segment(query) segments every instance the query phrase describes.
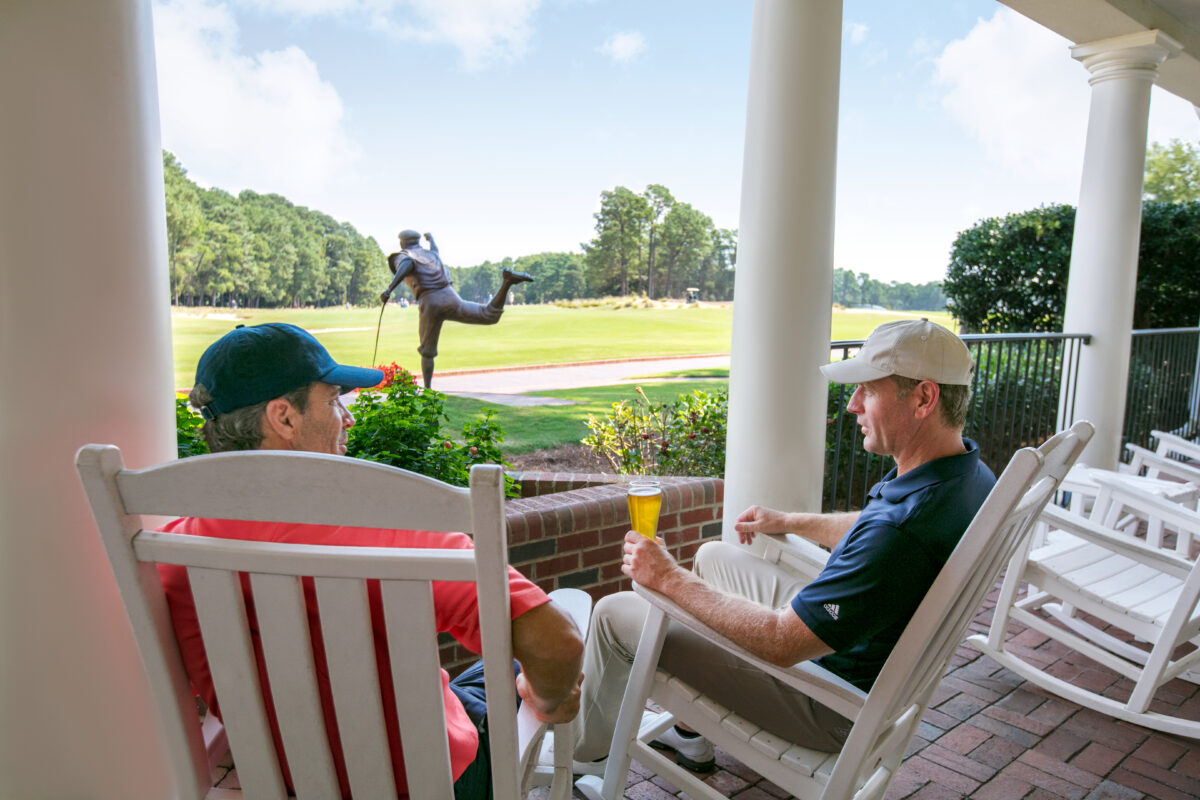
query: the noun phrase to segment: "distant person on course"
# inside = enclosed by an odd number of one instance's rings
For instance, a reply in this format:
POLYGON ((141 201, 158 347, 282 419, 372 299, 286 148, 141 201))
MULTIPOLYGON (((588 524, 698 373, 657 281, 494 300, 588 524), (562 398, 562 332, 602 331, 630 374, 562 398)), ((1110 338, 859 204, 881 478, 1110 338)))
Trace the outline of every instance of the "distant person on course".
POLYGON ((513 285, 534 280, 529 274, 502 269, 502 286, 487 304, 464 301, 451 286, 452 280, 440 257, 438 248, 430 232, 423 234, 430 245, 428 249, 419 246, 420 236, 415 230, 407 229, 399 233, 401 251, 388 255, 388 265, 394 276, 390 286, 379 296, 385 304, 402 280, 406 283, 419 303, 419 327, 421 364, 424 387, 430 388, 442 322, 449 320, 468 324, 489 325, 499 322, 510 289, 513 285))
MULTIPOLYGON (((376 386, 384 376, 379 370, 339 365, 310 333, 290 324, 270 323, 256 326, 239 326, 208 347, 199 362, 190 401, 206 419, 201 431, 212 452, 261 449, 288 450, 345 455, 348 430, 355 421, 339 397, 350 389, 376 386)), ((515 678, 516 692, 541 721, 566 722, 576 715, 579 703, 583 640, 573 621, 538 587, 509 566, 512 650, 521 669, 515 678)), ((343 546, 468 549, 473 545, 467 534, 191 518, 181 518, 164 527, 169 532, 238 540, 343 546)), ((452 680, 442 671, 442 697, 456 798, 488 800, 492 794, 482 661, 452 680)), ((164 564, 159 568, 182 657, 192 689, 219 719, 221 713, 207 659, 186 568, 164 564)), ((481 652, 480 620, 474 584, 439 581, 433 585, 433 604, 439 632, 447 632, 472 652, 481 652)), ((396 708, 396 693, 406 687, 394 686, 382 614, 372 612, 379 686, 398 797, 408 796, 396 708)), ((342 797, 349 797, 349 783, 336 718, 315 597, 310 586, 305 591, 321 703, 342 797)), ((267 712, 277 752, 283 753, 281 735, 273 712, 267 712)), ((281 763, 285 783, 293 790, 288 764, 281 763)), ((252 632, 255 651, 261 651, 258 630, 252 632)))

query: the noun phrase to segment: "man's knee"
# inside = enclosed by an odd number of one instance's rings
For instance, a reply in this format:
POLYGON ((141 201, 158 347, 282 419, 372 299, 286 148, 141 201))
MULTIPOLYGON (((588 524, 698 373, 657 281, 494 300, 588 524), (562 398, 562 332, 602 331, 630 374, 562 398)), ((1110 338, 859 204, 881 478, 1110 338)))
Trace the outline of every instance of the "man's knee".
POLYGON ((712 575, 716 565, 727 564, 732 560, 739 558, 744 554, 743 548, 721 541, 710 541, 703 544, 697 551, 694 557, 693 572, 703 580, 712 575))
POLYGON ((626 591, 617 593, 601 598, 594 607, 591 619, 588 646, 599 646, 605 649, 613 649, 623 657, 632 662, 645 620, 649 604, 634 593, 626 591))

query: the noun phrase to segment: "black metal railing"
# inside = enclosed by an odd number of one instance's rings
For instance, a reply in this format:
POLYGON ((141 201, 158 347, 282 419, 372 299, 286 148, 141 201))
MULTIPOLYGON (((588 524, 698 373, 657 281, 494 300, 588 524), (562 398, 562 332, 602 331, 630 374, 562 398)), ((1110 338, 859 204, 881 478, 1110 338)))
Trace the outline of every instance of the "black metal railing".
MULTIPOLYGON (((1072 420, 1081 346, 1091 338, 1085 334, 1036 333, 1032 334, 969 335, 962 336, 976 363, 965 435, 979 443, 982 460, 999 472, 1014 452, 1024 446, 1038 444, 1057 430, 1060 414, 1067 420, 1072 420), (1061 388, 1064 378, 1068 389, 1064 398, 1061 388)), ((892 458, 865 453, 855 417, 844 410, 854 387, 830 384, 823 506, 825 510, 861 508, 870 487, 892 468, 892 458)), ((862 340, 831 342, 832 358, 850 358, 861 346, 862 340)))
POLYGON ((1197 360, 1200 355, 1200 328, 1174 328, 1168 329, 1134 331, 1131 346, 1123 441, 1150 447, 1150 430, 1161 430, 1173 432, 1192 439, 1197 433, 1197 422, 1200 417, 1200 393, 1197 384, 1197 360))

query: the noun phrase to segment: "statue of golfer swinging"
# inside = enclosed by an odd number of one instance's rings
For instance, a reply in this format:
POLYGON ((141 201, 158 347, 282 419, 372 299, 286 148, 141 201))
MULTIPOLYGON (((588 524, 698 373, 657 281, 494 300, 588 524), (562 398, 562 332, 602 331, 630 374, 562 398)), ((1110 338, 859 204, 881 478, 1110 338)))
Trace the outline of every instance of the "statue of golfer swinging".
POLYGON ((388 256, 387 263, 394 276, 390 285, 380 296, 385 304, 402 280, 406 283, 417 299, 419 306, 419 326, 421 365, 424 387, 430 388, 442 322, 449 320, 470 324, 490 325, 499 322, 511 285, 534 280, 530 275, 508 269, 502 270, 502 283, 496 294, 485 304, 464 301, 451 286, 452 280, 439 255, 438 248, 430 232, 423 234, 429 245, 428 249, 419 246, 420 236, 415 230, 407 229, 399 233, 401 251, 388 256))

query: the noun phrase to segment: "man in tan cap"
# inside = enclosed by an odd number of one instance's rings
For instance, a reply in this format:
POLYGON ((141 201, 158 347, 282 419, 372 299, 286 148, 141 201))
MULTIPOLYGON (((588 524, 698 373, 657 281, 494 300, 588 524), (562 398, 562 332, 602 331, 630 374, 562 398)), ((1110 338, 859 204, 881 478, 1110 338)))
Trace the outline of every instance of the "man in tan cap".
MULTIPOLYGON (((767 661, 784 667, 810 659, 868 692, 898 638, 995 482, 975 443, 961 437, 971 389, 972 360, 963 342, 949 331, 924 319, 887 323, 874 331, 854 358, 820 367, 829 381, 858 384, 845 409, 855 414, 869 452, 893 457, 896 467, 870 490, 868 502, 860 512, 827 514, 789 513, 754 505, 740 514, 734 527, 745 544, 757 534, 796 533, 832 550, 825 567, 815 578, 798 575, 732 544, 709 542, 698 550, 693 573, 680 567, 661 544, 630 531, 625 537, 623 572, 639 583, 665 594, 719 633, 767 661)), ((762 728, 814 750, 839 751, 852 722, 672 623, 662 653, 662 667, 762 728)), ((595 608, 586 649, 576 757, 580 771, 601 772, 646 612, 645 602, 629 591, 603 598, 595 608)), ((655 745, 674 750, 680 764, 701 771, 714 767, 712 745, 702 738, 678 727, 661 736, 655 745)))

